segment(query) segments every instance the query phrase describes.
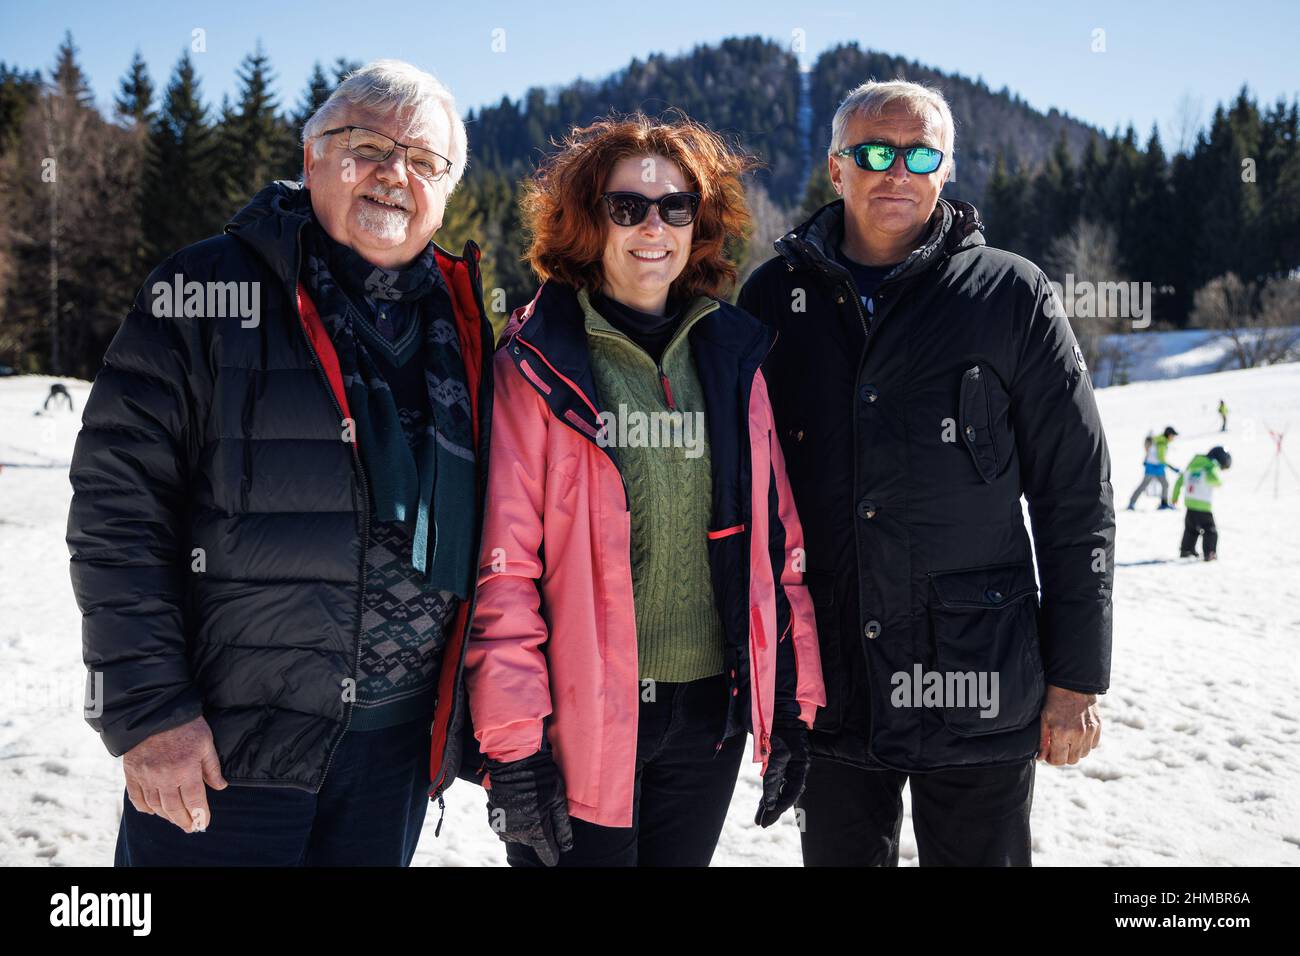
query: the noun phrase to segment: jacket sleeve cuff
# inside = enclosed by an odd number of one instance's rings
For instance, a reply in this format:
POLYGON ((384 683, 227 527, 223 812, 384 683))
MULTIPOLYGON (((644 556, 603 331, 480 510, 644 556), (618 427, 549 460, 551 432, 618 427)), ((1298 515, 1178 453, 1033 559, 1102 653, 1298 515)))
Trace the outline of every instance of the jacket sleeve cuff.
MULTIPOLYGON (((187 688, 166 706, 129 720, 102 723, 98 728, 101 738, 109 752, 116 757, 121 757, 140 743, 157 734, 186 724, 203 714, 203 707, 197 691, 192 688, 187 688)), ((93 726, 100 721, 91 721, 93 726)))
POLYGON ((541 750, 545 722, 539 719, 528 719, 514 722, 497 728, 475 728, 482 752, 492 760, 503 763, 518 760, 532 755, 541 750))

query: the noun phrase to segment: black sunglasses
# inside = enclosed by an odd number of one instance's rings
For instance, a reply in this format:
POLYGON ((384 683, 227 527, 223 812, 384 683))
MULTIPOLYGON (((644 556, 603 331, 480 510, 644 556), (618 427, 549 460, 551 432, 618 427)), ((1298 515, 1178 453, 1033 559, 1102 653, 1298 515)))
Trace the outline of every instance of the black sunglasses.
POLYGON ((665 224, 676 227, 688 226, 695 220, 700 203, 700 194, 692 192, 672 192, 656 199, 651 199, 638 193, 627 191, 614 191, 603 194, 612 221, 619 226, 636 226, 645 220, 651 206, 657 206, 659 215, 665 224))
POLYGON ((836 151, 835 155, 840 156, 852 155, 857 166, 865 170, 883 172, 891 168, 897 153, 903 152, 906 169, 912 174, 921 175, 935 172, 941 164, 944 156, 943 151, 927 146, 899 147, 884 143, 872 142, 859 144, 836 151))

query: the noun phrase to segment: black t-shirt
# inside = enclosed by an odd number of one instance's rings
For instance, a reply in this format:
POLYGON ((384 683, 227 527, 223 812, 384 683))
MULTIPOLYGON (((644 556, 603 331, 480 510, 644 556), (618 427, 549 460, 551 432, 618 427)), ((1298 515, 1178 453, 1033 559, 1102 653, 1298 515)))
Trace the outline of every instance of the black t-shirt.
POLYGON ((599 314, 615 328, 626 335, 640 347, 658 364, 667 345, 679 326, 682 318, 681 307, 670 301, 663 316, 642 312, 598 292, 594 292, 589 295, 590 302, 599 314))
POLYGON ((848 258, 841 248, 836 248, 836 260, 847 269, 854 280, 866 314, 870 317, 874 312, 874 295, 881 282, 895 267, 898 263, 881 266, 871 266, 859 263, 848 258))

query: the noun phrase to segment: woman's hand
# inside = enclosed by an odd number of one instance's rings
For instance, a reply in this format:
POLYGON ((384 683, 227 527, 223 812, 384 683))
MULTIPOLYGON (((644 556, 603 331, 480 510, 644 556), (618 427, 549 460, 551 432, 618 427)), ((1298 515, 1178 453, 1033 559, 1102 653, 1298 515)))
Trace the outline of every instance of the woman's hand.
POLYGON ((804 789, 809 765, 809 747, 808 730, 804 724, 796 720, 792 722, 778 721, 771 735, 771 752, 763 779, 763 794, 755 819, 756 825, 766 828, 772 824, 793 805, 804 789))
POLYGON ((503 842, 515 842, 531 847, 546 866, 556 866, 560 853, 573 849, 573 838, 563 780, 550 751, 544 750, 525 758, 509 762, 485 761, 489 773, 488 806, 490 826, 503 842))

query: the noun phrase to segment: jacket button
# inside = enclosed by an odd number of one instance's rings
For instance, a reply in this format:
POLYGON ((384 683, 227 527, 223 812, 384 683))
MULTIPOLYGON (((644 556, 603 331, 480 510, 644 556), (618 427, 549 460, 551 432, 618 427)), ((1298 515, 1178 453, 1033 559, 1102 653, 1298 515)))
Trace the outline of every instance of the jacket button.
POLYGON ((970 441, 974 441, 976 436, 976 430, 973 425, 967 425, 964 430, 966 436, 970 441))
POLYGON ((864 633, 867 639, 873 640, 878 637, 882 630, 882 627, 879 621, 873 619, 867 622, 864 628, 864 633))
POLYGON ((865 499, 860 501, 857 507, 857 512, 859 517, 868 520, 874 518, 877 512, 877 507, 873 501, 865 499))
POLYGON ((870 404, 876 402, 879 394, 878 389, 874 386, 869 384, 861 386, 860 395, 862 400, 870 404))
POLYGON ((986 591, 986 599, 993 603, 1000 603, 1003 599, 1003 593, 995 589, 990 589, 986 591))

